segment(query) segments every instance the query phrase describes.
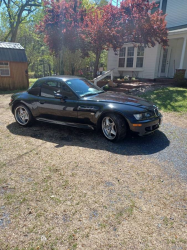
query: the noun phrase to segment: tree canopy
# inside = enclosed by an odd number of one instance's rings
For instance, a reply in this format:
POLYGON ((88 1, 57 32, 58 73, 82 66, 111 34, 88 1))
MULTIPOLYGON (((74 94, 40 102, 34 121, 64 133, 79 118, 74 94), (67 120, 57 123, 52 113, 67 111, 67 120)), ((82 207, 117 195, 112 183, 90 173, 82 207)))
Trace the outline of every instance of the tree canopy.
POLYGON ((6 30, 5 35, 3 40, 6 41, 8 40, 12 42, 15 42, 20 24, 27 20, 27 19, 30 15, 32 13, 36 11, 38 7, 41 7, 42 3, 42 1, 40 0, 21 0, 23 1, 15 0, 16 1, 10 0, 1 0, 0 4, 1 8, 5 11, 2 14, 3 18, 7 20, 8 20, 8 30, 6 30))
POLYGON ((67 2, 65 0, 57 1, 44 1, 45 9, 45 15, 38 28, 39 31, 44 33, 45 41, 49 46, 51 50, 57 54, 61 47, 63 45, 74 51, 78 49, 82 52, 82 56, 88 56, 91 50, 96 56, 94 75, 96 76, 100 55, 103 50, 108 50, 111 46, 115 51, 119 48, 126 42, 132 42, 136 44, 141 44, 145 46, 155 46, 156 42, 166 47, 168 43, 165 17, 160 10, 156 11, 153 15, 151 11, 156 5, 156 3, 150 3, 146 0, 128 0, 121 2, 120 7, 116 7, 110 4, 102 6, 95 6, 95 5, 88 9, 87 10, 79 0, 71 0, 67 2))
POLYGON ((122 47, 124 43, 131 42, 136 46, 141 45, 151 47, 158 43, 164 47, 168 45, 167 33, 165 15, 159 10, 153 13, 152 9, 156 9, 157 3, 150 3, 146 0, 128 0, 121 2, 119 7, 108 4, 107 0, 42 0, 0 0, 0 16, 1 20, 0 35, 0 40, 4 41, 19 42, 25 47, 28 59, 30 69, 34 70, 38 76, 53 73, 63 73, 65 68, 69 72, 77 72, 76 68, 87 64, 86 68, 94 66, 94 75, 95 77, 101 59, 101 55, 105 55, 106 62, 106 53, 102 53, 112 48, 117 53, 118 49, 122 47), (67 57, 71 58, 70 63, 66 61, 67 57), (76 60, 73 60, 73 55, 77 56, 76 60), (91 57, 83 62, 83 58, 87 58, 91 57))

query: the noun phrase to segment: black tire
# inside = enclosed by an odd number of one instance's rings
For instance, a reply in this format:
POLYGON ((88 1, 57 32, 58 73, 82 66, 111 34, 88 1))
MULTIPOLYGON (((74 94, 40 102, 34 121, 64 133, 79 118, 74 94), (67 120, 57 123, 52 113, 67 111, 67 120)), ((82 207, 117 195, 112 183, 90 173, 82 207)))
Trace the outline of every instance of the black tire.
POLYGON ((117 142, 122 140, 126 137, 127 131, 127 125, 125 119, 121 116, 117 114, 116 114, 108 113, 110 114, 106 114, 102 119, 101 124, 102 132, 106 139, 112 142, 117 142))
POLYGON ((21 103, 20 103, 16 105, 14 109, 14 115, 16 122, 20 125, 25 127, 30 126, 33 124, 34 119, 32 115, 32 114, 27 106, 21 103))

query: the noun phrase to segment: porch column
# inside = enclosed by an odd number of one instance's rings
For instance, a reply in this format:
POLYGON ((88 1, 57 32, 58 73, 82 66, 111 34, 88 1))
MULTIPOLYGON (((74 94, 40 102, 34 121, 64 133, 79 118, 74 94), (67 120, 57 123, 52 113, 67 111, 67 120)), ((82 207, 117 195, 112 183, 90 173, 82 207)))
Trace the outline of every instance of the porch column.
POLYGON ((183 69, 183 67, 185 52, 186 48, 187 36, 185 36, 184 39, 182 51, 180 63, 179 69, 183 69))
POLYGON ((113 69, 111 72, 111 81, 113 81, 113 69))

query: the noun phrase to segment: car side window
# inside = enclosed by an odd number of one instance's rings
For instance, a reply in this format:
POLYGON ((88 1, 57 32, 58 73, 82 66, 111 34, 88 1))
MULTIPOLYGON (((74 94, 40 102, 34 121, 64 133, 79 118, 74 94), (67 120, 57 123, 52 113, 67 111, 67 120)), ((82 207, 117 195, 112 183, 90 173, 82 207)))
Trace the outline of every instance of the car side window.
POLYGON ((37 80, 28 90, 28 93, 32 95, 39 96, 40 96, 41 88, 40 89, 41 84, 41 80, 37 80))
POLYGON ((61 82, 55 81, 46 81, 45 83, 44 81, 41 87, 41 96, 44 97, 54 98, 54 94, 58 92, 59 94, 61 91, 61 82))
POLYGON ((70 88, 64 83, 62 83, 62 93, 61 91, 62 96, 67 98, 71 100, 75 100, 78 98, 76 96, 70 88))

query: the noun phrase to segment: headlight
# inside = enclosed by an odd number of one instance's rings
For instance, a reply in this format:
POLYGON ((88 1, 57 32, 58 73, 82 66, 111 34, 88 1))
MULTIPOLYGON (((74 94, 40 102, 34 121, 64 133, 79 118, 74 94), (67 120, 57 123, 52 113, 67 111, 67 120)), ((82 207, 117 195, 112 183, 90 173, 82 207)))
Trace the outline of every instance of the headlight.
POLYGON ((151 113, 147 112, 145 113, 134 114, 134 116, 136 119, 137 120, 143 120, 151 117, 153 115, 151 113))

